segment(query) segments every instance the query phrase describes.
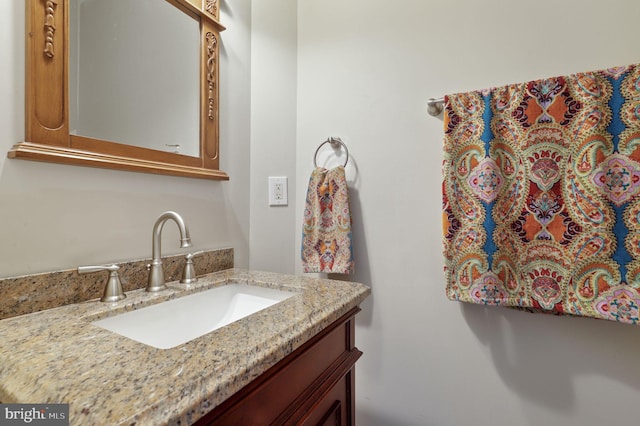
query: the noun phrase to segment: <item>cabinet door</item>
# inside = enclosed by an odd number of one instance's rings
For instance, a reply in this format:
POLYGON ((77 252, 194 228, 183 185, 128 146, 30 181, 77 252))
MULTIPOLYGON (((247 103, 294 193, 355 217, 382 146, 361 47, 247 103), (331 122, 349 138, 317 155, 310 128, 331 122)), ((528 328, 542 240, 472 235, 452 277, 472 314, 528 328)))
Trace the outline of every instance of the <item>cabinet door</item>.
POLYGON ((197 425, 258 425, 292 425, 306 424, 348 425, 352 423, 353 385, 353 368, 357 360, 362 354, 354 345, 354 316, 360 308, 354 308, 244 388, 198 421, 197 425), (334 407, 336 401, 340 402, 334 407))
POLYGON ((353 379, 353 370, 350 370, 346 375, 342 377, 338 383, 333 387, 329 393, 320 400, 302 422, 301 425, 306 426, 348 426, 354 424, 353 409, 352 387, 353 379))
POLYGON ((332 405, 325 415, 318 424, 320 426, 343 426, 342 418, 344 417, 343 408, 341 401, 337 400, 332 405))

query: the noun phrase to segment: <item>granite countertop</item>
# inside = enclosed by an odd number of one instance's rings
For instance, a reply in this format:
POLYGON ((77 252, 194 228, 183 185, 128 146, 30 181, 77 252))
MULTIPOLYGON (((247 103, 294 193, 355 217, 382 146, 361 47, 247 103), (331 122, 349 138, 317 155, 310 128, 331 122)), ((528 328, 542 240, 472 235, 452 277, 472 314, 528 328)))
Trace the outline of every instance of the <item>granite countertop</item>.
POLYGON ((234 269, 229 269, 199 277, 198 283, 188 289, 176 282, 168 283, 169 289, 156 293, 135 290, 127 293, 127 299, 114 305, 105 304, 94 300, 0 320, 0 401, 6 403, 69 403, 70 424, 191 424, 225 400, 365 299, 370 292, 369 288, 359 283, 234 269), (276 305, 172 349, 156 349, 90 324, 95 320, 229 282, 240 282, 294 291, 298 294, 276 305))

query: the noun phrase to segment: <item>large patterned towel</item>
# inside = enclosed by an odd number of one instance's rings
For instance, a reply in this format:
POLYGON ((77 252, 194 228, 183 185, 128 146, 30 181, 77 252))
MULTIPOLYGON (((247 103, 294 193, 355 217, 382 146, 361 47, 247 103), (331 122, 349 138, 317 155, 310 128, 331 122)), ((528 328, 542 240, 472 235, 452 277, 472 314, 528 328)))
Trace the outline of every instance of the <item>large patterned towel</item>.
POLYGON ((303 272, 315 272, 348 274, 352 272, 354 264, 352 255, 351 232, 351 219, 349 206, 348 191, 344 168, 340 166, 329 170, 316 166, 311 175, 308 187, 303 221, 302 252, 303 272))
POLYGON ((640 289, 640 64, 516 84, 487 90, 447 96, 445 100, 445 122, 443 203, 446 292, 449 299, 482 304, 513 306, 532 310, 599 318, 634 324, 639 323, 640 289))

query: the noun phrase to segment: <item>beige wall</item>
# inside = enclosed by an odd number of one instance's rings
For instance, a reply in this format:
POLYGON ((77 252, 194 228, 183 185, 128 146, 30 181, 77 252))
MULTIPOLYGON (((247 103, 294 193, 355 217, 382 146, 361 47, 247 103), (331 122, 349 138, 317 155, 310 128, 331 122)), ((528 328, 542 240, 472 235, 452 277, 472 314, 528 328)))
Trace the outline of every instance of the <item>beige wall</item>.
MULTIPOLYGON (((352 279, 370 284, 373 292, 357 320, 356 341, 364 353, 356 368, 358 416, 360 426, 443 426, 580 425, 638 423, 635 408, 640 397, 639 328, 615 323, 576 318, 537 316, 504 309, 454 303, 445 299, 441 255, 441 169, 442 121, 425 114, 426 101, 430 97, 556 75, 639 62, 637 27, 640 5, 636 0, 549 0, 527 1, 499 0, 299 0, 298 7, 298 103, 297 184, 302 188, 310 173, 309 160, 319 141, 329 134, 344 137, 353 159, 350 166, 356 272, 352 279)), ((300 225, 302 213, 298 207, 296 225, 300 225)), ((305 195, 297 191, 298 206, 305 195)))
MULTIPOLYGON (((222 19, 228 29, 223 35, 221 74, 225 76, 220 87, 221 112, 221 166, 232 178, 227 182, 218 182, 13 160, 0 155, 0 276, 4 277, 76 267, 80 265, 151 257, 151 232, 154 221, 164 210, 175 210, 185 218, 191 232, 194 248, 234 247, 237 267, 249 267, 249 196, 250 44, 251 0, 235 0, 225 2, 222 19)), ((0 1, 0 99, 0 152, 5 153, 24 136, 24 0, 0 1)), ((185 252, 179 248, 177 226, 166 224, 162 247, 166 254, 185 252)))
POLYGON ((293 273, 299 252, 295 245, 295 235, 302 230, 295 226, 296 195, 300 186, 296 186, 296 147, 297 9, 296 0, 257 0, 252 2, 252 74, 251 135, 251 227, 250 238, 251 256, 250 265, 252 269, 288 273, 293 273), (288 190, 289 206, 268 206, 268 176, 288 176, 288 190))

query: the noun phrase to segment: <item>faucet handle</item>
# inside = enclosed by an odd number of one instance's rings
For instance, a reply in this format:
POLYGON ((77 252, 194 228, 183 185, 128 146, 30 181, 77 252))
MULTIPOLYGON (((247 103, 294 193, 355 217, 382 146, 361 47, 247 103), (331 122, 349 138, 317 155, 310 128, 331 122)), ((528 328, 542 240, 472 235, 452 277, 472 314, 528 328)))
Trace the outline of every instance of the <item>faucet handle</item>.
POLYGON ((107 270, 110 272, 109 277, 104 290, 102 298, 99 300, 102 302, 116 302, 126 298, 126 296, 123 291, 118 271, 121 268, 117 265, 113 264, 111 265, 89 266, 81 266, 76 269, 79 274, 92 273, 107 270))
POLYGON ((197 256, 202 255, 206 250, 200 250, 195 252, 186 254, 185 257, 186 262, 183 271, 182 277, 179 283, 188 284, 194 284, 197 280, 195 269, 193 263, 193 258, 197 256))

